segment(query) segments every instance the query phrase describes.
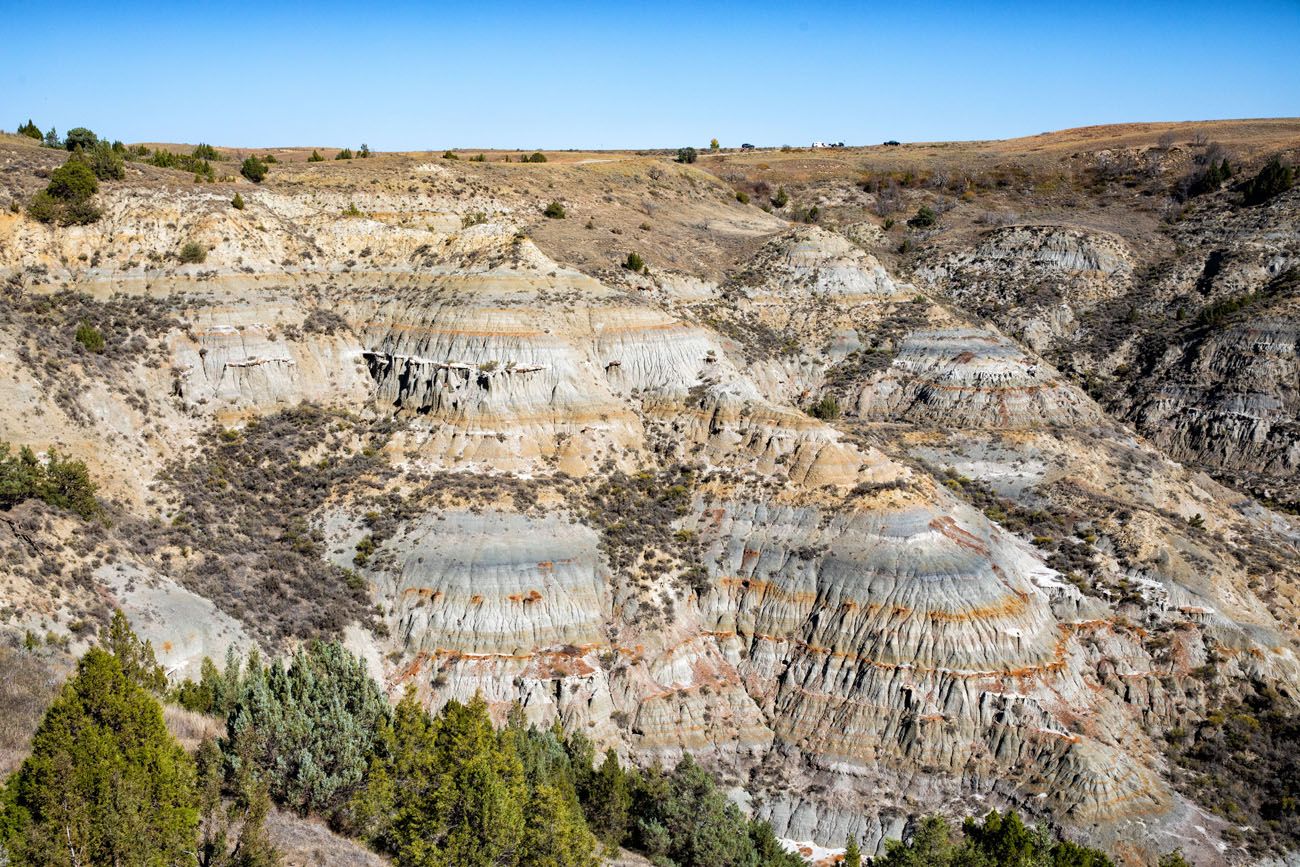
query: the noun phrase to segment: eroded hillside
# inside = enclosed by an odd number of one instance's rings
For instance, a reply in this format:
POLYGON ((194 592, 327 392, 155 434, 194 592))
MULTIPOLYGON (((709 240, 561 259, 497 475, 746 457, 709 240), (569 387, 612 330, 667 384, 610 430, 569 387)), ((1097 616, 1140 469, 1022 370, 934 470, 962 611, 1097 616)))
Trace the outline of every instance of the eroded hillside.
MULTIPOLYGON (((870 852, 933 809, 960 815, 1009 804, 1137 862, 1180 846, 1199 864, 1233 862, 1294 846, 1295 813, 1266 791, 1238 817, 1215 800, 1200 739, 1226 707, 1254 708, 1257 726, 1294 718, 1300 679, 1300 527, 1256 498, 1292 503, 1297 485, 1297 190, 1245 209, 1229 185, 1169 208, 1166 193, 1206 145, 1157 141, 1166 130, 1117 129, 1039 142, 841 152, 721 154, 685 166, 658 155, 602 154, 541 164, 396 155, 309 164, 287 152, 263 183, 194 184, 188 175, 135 163, 101 189, 99 222, 55 229, 17 211, 0 216, 3 440, 84 458, 110 507, 90 522, 30 500, 0 515, 6 630, 78 638, 119 604, 178 675, 235 643, 272 647, 318 634, 345 635, 394 693, 413 683, 432 706, 481 692, 501 716, 517 700, 536 723, 557 720, 644 763, 693 752, 787 838, 834 846, 857 834, 870 852), (939 211, 935 225, 905 227, 922 203, 939 211), (86 324, 105 339, 97 352, 76 334, 86 324), (203 247, 202 262, 178 261, 187 243, 203 247), (644 273, 623 268, 629 252, 645 258, 644 273), (792 202, 761 209, 782 188, 792 202)), ((1243 171, 1300 141, 1300 123, 1190 130, 1219 136, 1243 171)), ((4 188, 19 203, 39 189, 61 153, 10 141, 0 146, 4 188)))

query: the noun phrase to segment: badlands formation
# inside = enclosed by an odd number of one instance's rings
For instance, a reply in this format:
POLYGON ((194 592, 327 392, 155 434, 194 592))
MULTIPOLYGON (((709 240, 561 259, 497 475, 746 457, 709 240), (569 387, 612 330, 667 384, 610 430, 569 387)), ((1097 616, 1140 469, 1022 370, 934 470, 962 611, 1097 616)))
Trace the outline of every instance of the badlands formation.
MULTIPOLYGON (((1136 864, 1179 846, 1197 864, 1241 863, 1256 855, 1241 827, 1203 800, 1170 732, 1193 732, 1226 703, 1267 691, 1293 718, 1300 682, 1300 527, 1293 516, 1299 463, 1300 189, 1247 209, 1227 186, 1162 215, 1163 194, 1195 155, 1190 124, 1174 146, 1155 144, 1163 129, 1130 128, 967 147, 707 155, 687 166, 660 155, 553 156, 546 165, 402 154, 313 164, 286 150, 264 183, 195 184, 181 173, 128 162, 127 179, 103 185, 99 223, 55 229, 16 212, 0 215, 2 439, 85 459, 109 504, 107 521, 87 523, 30 503, 0 515, 4 631, 67 636, 75 652, 91 623, 119 605, 178 677, 234 646, 274 649, 317 634, 345 636, 391 693, 413 683, 431 706, 481 692, 501 717, 516 700, 536 723, 558 721, 643 764, 693 753, 785 838, 836 847, 853 834, 873 853, 928 811, 960 816, 1009 805, 1136 864), (1210 319, 1200 311, 1247 292, 1258 298, 1245 312, 1210 319), (1133 187, 1103 170, 1119 155, 1146 163, 1133 187), (83 321, 105 334, 104 352, 86 352, 73 337, 83 321), (937 227, 903 227, 922 203, 940 208, 937 227), (181 265, 175 253, 189 241, 203 245, 205 261, 181 265), (793 200, 784 210, 757 208, 780 185, 793 200), (643 274, 619 266, 632 251, 647 261, 643 274), (564 203, 566 219, 543 217, 548 202, 564 203)), ((1300 123, 1207 126, 1245 166, 1300 143, 1300 123)), ((25 202, 61 155, 9 139, 0 144, 1 196, 25 202)))

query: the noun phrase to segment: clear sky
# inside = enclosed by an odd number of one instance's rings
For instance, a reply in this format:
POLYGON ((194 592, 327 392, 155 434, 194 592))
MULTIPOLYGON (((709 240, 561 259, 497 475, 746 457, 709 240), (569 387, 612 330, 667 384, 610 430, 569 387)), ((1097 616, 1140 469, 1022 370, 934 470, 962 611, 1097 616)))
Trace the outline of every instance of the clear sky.
POLYGON ((358 145, 384 150, 458 147, 605 148, 700 146, 716 135, 725 146, 803 144, 815 139, 867 144, 893 138, 906 141, 999 138, 1096 123, 1300 115, 1300 0, 1269 2, 1094 3, 720 2, 637 4, 486 0, 458 2, 170 3, 0 0, 0 128, 12 130, 30 115, 42 129, 86 126, 107 137, 131 141, 205 142, 229 146, 358 145))

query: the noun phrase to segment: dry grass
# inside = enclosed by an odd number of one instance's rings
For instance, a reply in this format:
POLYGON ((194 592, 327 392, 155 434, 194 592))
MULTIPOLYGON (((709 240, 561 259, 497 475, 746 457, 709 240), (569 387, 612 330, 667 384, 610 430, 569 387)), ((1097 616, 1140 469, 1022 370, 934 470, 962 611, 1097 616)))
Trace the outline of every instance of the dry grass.
POLYGON ((0 780, 4 779, 20 765, 28 753, 32 736, 46 710, 57 694, 70 669, 70 659, 42 648, 32 652, 0 645, 0 780))
POLYGON ((224 733, 225 725, 223 719, 184 709, 176 705, 166 704, 164 708, 164 720, 168 730, 188 753, 195 751, 204 739, 218 737, 224 733))
POLYGON ((276 810, 269 816, 266 825, 269 839, 283 856, 282 867, 314 867, 319 864, 334 867, 382 867, 392 863, 358 843, 335 834, 321 822, 276 810))

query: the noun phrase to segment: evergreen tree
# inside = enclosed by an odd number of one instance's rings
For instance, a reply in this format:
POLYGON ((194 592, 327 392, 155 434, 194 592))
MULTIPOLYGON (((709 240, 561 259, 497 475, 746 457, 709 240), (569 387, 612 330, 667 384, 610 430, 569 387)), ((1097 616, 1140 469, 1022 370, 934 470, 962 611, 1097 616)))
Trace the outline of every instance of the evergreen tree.
POLYGON ((263 666, 251 655, 238 698, 227 719, 227 737, 223 746, 238 773, 247 763, 266 782, 273 799, 304 814, 312 811, 333 812, 361 786, 368 760, 374 749, 378 725, 388 716, 388 704, 367 671, 364 662, 336 643, 315 642, 293 654, 287 668, 281 665, 263 666))
POLYGON ((198 821, 193 763, 166 730, 160 705, 125 672, 116 657, 96 647, 82 657, 76 673, 47 712, 33 739, 32 753, 4 790, 1 826, 5 846, 16 861, 26 865, 167 865, 191 862, 198 821))
POLYGON ((846 844, 845 856, 842 863, 842 867, 861 867, 862 862, 860 849, 856 838, 850 837, 846 844))
POLYGON ((581 813, 571 796, 554 785, 542 784, 531 794, 527 808, 517 864, 521 867, 596 867, 595 838, 583 822, 581 813))
POLYGON ((156 695, 162 695, 166 688, 166 676, 162 666, 157 663, 151 641, 141 642, 131 628, 122 610, 117 608, 102 641, 104 648, 116 658, 125 676, 135 684, 156 695))
POLYGON ((1244 188, 1244 202, 1247 206, 1260 204, 1291 188, 1295 180, 1293 167, 1283 165, 1279 157, 1274 156, 1254 178, 1247 182, 1244 188))
POLYGON ((244 160, 241 166, 241 174, 249 180, 255 183, 260 183, 265 177, 267 173, 267 164, 262 160, 253 155, 244 160))
POLYGON ((592 829, 600 839, 613 846, 621 845, 627 835, 631 812, 632 794, 627 774, 621 768, 617 755, 612 748, 607 750, 600 766, 591 777, 587 799, 589 805, 588 816, 592 829))
POLYGON ((64 141, 64 147, 69 151, 74 151, 78 149, 87 150, 95 146, 98 141, 98 137, 91 130, 81 127, 70 130, 67 134, 64 141))
POLYGON ((234 798, 228 802, 223 798, 225 778, 225 759, 215 741, 209 738, 201 742, 196 758, 199 786, 199 804, 202 820, 197 856, 200 867, 277 867, 281 860, 279 853, 270 843, 265 830, 265 822, 272 804, 265 786, 248 773, 239 774, 234 783, 234 798))
POLYGON ((493 865, 517 847, 523 830, 523 808, 526 797, 522 763, 515 751, 504 748, 505 740, 494 731, 483 698, 477 697, 467 705, 451 701, 437 722, 435 740, 435 761, 442 771, 437 800, 440 839, 440 864, 485 867, 493 865))
POLYGON ((17 135, 25 136, 40 141, 43 137, 39 129, 30 118, 25 124, 20 125, 17 130, 17 135))
POLYGON ((308 156, 307 162, 324 162, 324 157, 320 155, 318 151, 314 149, 309 157, 308 156))
POLYGON ((43 142, 45 147, 61 149, 63 146, 63 142, 59 137, 56 128, 52 127, 45 133, 43 142))

